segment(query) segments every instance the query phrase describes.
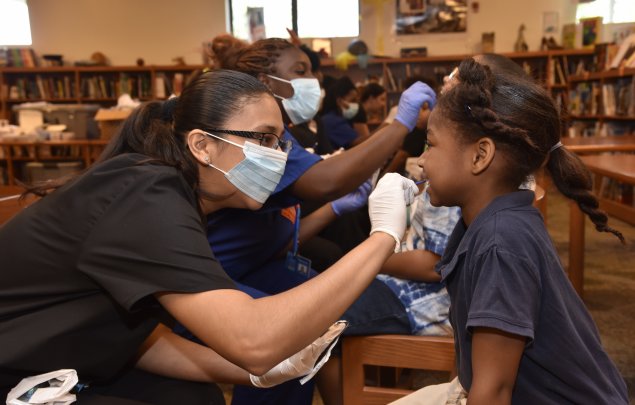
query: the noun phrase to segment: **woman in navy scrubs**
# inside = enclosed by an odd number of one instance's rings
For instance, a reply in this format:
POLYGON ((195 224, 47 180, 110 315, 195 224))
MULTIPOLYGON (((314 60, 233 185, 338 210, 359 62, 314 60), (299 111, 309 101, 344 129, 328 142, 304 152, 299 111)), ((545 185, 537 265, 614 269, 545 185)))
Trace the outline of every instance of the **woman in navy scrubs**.
MULTIPOLYGON (((241 289, 253 296, 280 293, 303 283, 317 273, 311 269, 305 272, 302 260, 290 250, 294 240, 305 241, 319 228, 313 225, 321 220, 319 216, 302 218, 302 226, 295 228, 299 218, 298 208, 301 201, 329 202, 355 190, 372 176, 401 145, 406 135, 415 125, 421 105, 426 102, 433 105, 436 99, 435 92, 424 84, 409 91, 400 101, 400 113, 394 122, 378 131, 369 139, 356 147, 324 160, 301 147, 289 132, 285 131, 284 138, 293 142, 283 177, 275 191, 260 210, 249 212, 233 209, 220 210, 208 216, 208 238, 212 249, 224 268, 241 289)), ((257 78, 269 88, 277 99, 285 127, 313 119, 319 108, 320 92, 319 83, 312 73, 310 61, 304 52, 284 39, 272 38, 258 41, 248 46, 238 47, 215 46, 217 37, 212 44, 216 66, 248 73, 257 78)), ((312 385, 300 386, 295 380, 270 390, 256 390, 243 387, 235 387, 233 404, 287 404, 291 405, 310 404, 312 399, 312 385)))
POLYGON ((205 216, 223 209, 258 210, 282 177, 290 145, 281 139, 284 130, 280 111, 269 89, 253 77, 238 72, 220 71, 204 73, 192 81, 175 100, 147 102, 132 113, 97 163, 74 179, 45 184, 31 190, 45 196, 0 227, 0 297, 0 394, 5 394, 23 378, 60 369, 74 369, 89 388, 79 393, 80 403, 137 404, 217 404, 225 402, 214 381, 265 386, 299 376, 274 366, 313 342, 334 322, 374 278, 406 227, 392 216, 405 216, 404 191, 412 186, 404 179, 395 177, 379 184, 371 199, 371 217, 376 227, 367 241, 351 254, 310 282, 278 295, 256 300, 236 289, 210 249, 206 238, 205 216), (167 326, 176 318, 205 344, 198 344, 174 334, 167 326), (373 214, 373 200, 392 211, 373 214), (346 285, 345 289, 333 290, 332 285, 346 285))

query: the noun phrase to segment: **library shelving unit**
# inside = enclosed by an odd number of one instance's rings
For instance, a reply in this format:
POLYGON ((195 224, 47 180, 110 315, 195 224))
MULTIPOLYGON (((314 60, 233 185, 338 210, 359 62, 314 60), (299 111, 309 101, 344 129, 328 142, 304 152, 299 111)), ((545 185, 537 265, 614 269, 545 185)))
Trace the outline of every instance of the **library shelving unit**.
MULTIPOLYGON (((337 69, 333 60, 324 60, 322 64, 323 73, 336 77, 347 75, 356 83, 363 84, 373 79, 378 80, 388 91, 388 110, 397 103, 403 88, 404 81, 411 76, 424 76, 435 80, 440 86, 443 82, 443 77, 449 74, 459 62, 470 55, 464 54, 454 55, 407 58, 378 58, 370 60, 366 68, 362 68, 355 62, 351 63, 348 69, 344 71, 337 69)), ((557 50, 514 53, 502 53, 506 56, 518 63, 525 70, 545 86, 551 93, 559 106, 567 105, 567 78, 577 72, 589 71, 592 67, 594 54, 593 49, 577 49, 575 50, 557 50)))
MULTIPOLYGON (((204 69, 203 65, 151 65, 147 66, 89 66, 29 67, 0 67, 0 119, 7 119, 11 122, 17 123, 14 107, 24 103, 45 102, 56 104, 95 104, 105 107, 110 107, 115 105, 119 96, 125 92, 142 101, 168 98, 172 93, 179 94, 189 75, 197 70, 204 69)), ((15 184, 16 179, 28 182, 33 163, 44 164, 48 170, 54 167, 71 167, 71 163, 76 163, 82 167, 88 167, 96 158, 107 141, 84 139, 64 141, 36 142, 4 141, 0 139, 0 184, 15 184)))
POLYGON ((617 69, 601 72, 585 73, 569 77, 568 83, 570 123, 569 136, 597 136, 635 134, 635 67, 626 69, 617 69))
POLYGON ((41 141, 37 142, 23 141, 0 141, 0 184, 15 185, 16 179, 26 183, 35 180, 45 180, 44 176, 51 174, 55 177, 67 174, 90 166, 99 156, 107 144, 106 140, 96 139, 92 140, 85 139, 81 140, 55 141, 41 141), (35 169, 39 170, 40 175, 34 175, 35 169))
POLYGON ((150 65, 148 66, 82 66, 72 67, 68 66, 52 67, 0 67, 0 118, 11 119, 13 106, 23 103, 43 101, 53 103, 81 104, 90 103, 111 106, 115 105, 119 95, 126 93, 142 101, 167 98, 172 93, 178 94, 187 78, 194 71, 205 67, 201 65, 166 66, 150 65))

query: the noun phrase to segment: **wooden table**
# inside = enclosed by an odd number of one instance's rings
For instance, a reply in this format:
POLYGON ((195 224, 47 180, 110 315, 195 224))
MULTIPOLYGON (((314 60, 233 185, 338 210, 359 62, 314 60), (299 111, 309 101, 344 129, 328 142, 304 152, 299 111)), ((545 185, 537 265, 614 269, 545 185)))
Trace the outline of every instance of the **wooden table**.
MULTIPOLYGON (((611 155, 597 155, 581 156, 580 158, 594 175, 594 191, 598 197, 604 176, 626 184, 635 185, 635 154, 613 154, 611 155)), ((583 286, 585 235, 585 216, 572 200, 570 206, 570 226, 569 277, 576 291, 582 296, 583 292, 583 286)), ((631 224, 635 225, 635 207, 600 197, 600 208, 604 210, 611 215, 631 224)))
POLYGON ((562 138, 563 145, 570 151, 580 155, 585 154, 607 152, 618 152, 635 151, 635 135, 626 135, 622 136, 608 136, 604 137, 598 136, 566 138, 562 138))

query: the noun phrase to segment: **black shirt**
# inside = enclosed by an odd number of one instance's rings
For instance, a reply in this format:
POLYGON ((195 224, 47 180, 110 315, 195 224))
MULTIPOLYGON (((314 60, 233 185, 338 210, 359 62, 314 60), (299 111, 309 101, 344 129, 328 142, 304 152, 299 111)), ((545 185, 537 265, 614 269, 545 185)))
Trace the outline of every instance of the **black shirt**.
POLYGON ((0 387, 14 386, 23 377, 65 368, 77 369, 80 380, 91 381, 111 378, 133 358, 139 347, 166 313, 153 297, 154 293, 165 291, 196 292, 235 287, 211 253, 196 205, 195 196, 176 169, 158 164, 138 164, 148 158, 138 154, 127 154, 94 166, 86 173, 26 209, 0 228, 0 255, 2 262, 0 283, 0 387))
POLYGON ((402 148, 411 157, 419 157, 423 153, 425 145, 427 138, 427 130, 416 127, 410 132, 405 136, 402 148))

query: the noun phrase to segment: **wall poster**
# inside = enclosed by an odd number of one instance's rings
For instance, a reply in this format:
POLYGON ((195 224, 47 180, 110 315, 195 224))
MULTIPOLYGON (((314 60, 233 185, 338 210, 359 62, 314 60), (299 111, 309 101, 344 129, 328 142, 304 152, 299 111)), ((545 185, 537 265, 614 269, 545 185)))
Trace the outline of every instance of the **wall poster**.
POLYGON ((396 33, 400 35, 430 33, 438 33, 465 32, 467 23, 467 0, 397 0, 396 25, 396 33))

